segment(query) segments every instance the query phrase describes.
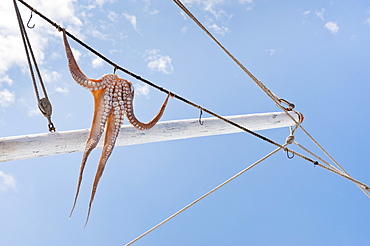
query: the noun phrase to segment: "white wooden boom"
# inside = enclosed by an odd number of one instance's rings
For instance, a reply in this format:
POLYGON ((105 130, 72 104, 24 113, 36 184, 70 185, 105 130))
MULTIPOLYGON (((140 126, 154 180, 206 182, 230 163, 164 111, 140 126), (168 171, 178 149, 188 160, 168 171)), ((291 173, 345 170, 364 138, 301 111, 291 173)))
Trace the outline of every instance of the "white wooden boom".
MULTIPOLYGON (((0 162, 40 157, 84 151, 86 141, 89 133, 89 129, 78 130, 38 134, 0 138, 0 162)), ((191 119, 160 122, 154 127, 147 131, 140 131, 129 125, 122 126, 121 131, 117 139, 116 146, 123 146, 165 141, 217 135, 243 132, 240 129, 216 118, 204 118, 201 126, 198 119, 191 119)), ((292 119, 282 111, 275 113, 264 113, 234 116, 224 117, 253 131, 286 127, 295 125, 292 119)), ((293 111, 288 113, 298 122, 303 122, 303 116, 299 113, 293 111)), ((96 148, 102 148, 102 139, 96 148)))

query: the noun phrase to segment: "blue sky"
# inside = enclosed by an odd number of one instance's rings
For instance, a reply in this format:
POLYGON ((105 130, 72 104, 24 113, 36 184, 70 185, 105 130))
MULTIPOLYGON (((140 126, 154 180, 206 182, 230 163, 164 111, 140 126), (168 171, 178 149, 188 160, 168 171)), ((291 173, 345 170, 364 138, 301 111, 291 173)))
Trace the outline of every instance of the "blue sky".
MULTIPOLYGON (((88 226, 83 230, 91 186, 101 150, 94 150, 88 161, 79 199, 72 218, 67 220, 74 196, 82 153, 0 163, 0 245, 123 245, 136 237, 271 151, 274 147, 248 134, 241 133, 227 135, 115 148, 100 182, 88 226)), ((305 118, 304 126, 354 178, 369 184, 370 180, 369 84, 370 3, 366 1, 304 1, 236 0, 186 0, 182 1, 204 25, 259 79, 279 96, 293 102, 305 118)), ((370 200, 352 183, 298 157, 289 160, 284 152, 279 152, 139 241, 134 245, 370 245, 370 200)), ((171 1, 135 0, 126 1, 104 0, 79 1, 65 0, 43 1, 28 1, 31 5, 116 63, 153 82, 223 116, 254 113, 279 111, 272 101, 171 1)), ((46 121, 38 111, 12 3, 6 0, 0 6, 0 137, 47 132, 46 121)), ((72 80, 68 70, 61 34, 35 14, 31 22, 36 25, 34 29, 27 29, 42 72, 53 108, 53 121, 59 131, 90 128, 93 107, 91 94, 72 80)), ((146 121, 152 118, 165 98, 164 94, 118 71, 118 76, 132 81, 135 87, 135 111, 140 120, 146 121)), ((90 79, 114 72, 112 67, 70 40, 81 69, 90 79)), ((172 98, 162 120, 197 118, 200 111, 172 98)), ((283 144, 290 129, 266 130, 259 133, 283 144)), ((301 131, 296 133, 296 141, 322 155, 301 131)), ((28 21, 30 11, 19 4, 23 20, 28 21)))

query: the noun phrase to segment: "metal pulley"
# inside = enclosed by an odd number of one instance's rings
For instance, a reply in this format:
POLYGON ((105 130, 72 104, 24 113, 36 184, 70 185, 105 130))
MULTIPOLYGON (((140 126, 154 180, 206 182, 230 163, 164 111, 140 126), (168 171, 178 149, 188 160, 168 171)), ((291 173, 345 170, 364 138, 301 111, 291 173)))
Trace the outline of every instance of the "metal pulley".
POLYGON ((55 132, 56 130, 56 129, 53 124, 51 120, 52 110, 52 106, 48 98, 41 98, 38 103, 38 106, 42 114, 47 118, 49 123, 48 122, 49 131, 51 132, 55 132))

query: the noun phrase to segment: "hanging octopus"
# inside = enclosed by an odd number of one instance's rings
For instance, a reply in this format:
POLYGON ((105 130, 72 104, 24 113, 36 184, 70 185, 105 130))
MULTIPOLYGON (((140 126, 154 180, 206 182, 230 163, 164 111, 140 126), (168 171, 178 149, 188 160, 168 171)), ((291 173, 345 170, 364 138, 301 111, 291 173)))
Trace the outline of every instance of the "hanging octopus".
POLYGON ((89 135, 87 141, 81 164, 76 192, 72 209, 70 215, 71 218, 79 193, 84 169, 87 159, 91 151, 97 146, 102 134, 105 129, 105 138, 102 153, 99 162, 93 185, 89 204, 87 217, 85 227, 90 215, 91 207, 99 181, 102 175, 108 159, 112 152, 125 115, 133 126, 139 130, 146 130, 152 128, 160 119, 166 107, 170 94, 168 95, 156 116, 149 123, 142 123, 135 117, 133 107, 134 89, 132 83, 126 80, 120 78, 114 74, 107 74, 96 80, 87 78, 82 72, 77 64, 70 47, 67 39, 65 30, 63 29, 63 36, 67 59, 70 72, 74 80, 80 85, 90 90, 94 98, 94 115, 89 135))

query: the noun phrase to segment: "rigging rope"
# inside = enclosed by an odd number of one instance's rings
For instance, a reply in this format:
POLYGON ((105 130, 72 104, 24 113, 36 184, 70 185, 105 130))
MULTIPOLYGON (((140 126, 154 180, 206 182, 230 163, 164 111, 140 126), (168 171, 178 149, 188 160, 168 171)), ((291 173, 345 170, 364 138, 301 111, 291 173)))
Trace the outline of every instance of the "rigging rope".
MULTIPOLYGON (((50 132, 55 132, 56 130, 51 120, 52 110, 52 106, 49 100, 45 86, 43 81, 32 49, 31 44, 29 39, 19 11, 19 9, 15 0, 13 0, 14 5, 21 34, 26 54, 31 76, 33 83, 34 89, 38 103, 38 106, 43 115, 48 119, 48 126, 50 132), (43 93, 45 97, 40 99, 40 97, 33 68, 32 62, 33 62, 43 93)), ((29 22, 32 19, 30 18, 29 22)), ((32 11, 31 16, 32 18, 32 11)))
POLYGON ((178 0, 172 0, 197 24, 214 42, 216 42, 219 47, 247 74, 275 103, 281 107, 281 102, 288 104, 288 106, 287 110, 290 109, 290 110, 294 108, 294 105, 290 103, 283 99, 281 99, 277 96, 270 90, 260 81, 237 59, 212 35, 185 6, 178 0))
MULTIPOLYGON (((301 124, 294 119, 287 111, 292 110, 295 106, 287 101, 278 97, 261 82, 236 58, 215 38, 187 8, 182 4, 180 0, 173 0, 180 8, 182 10, 204 31, 225 53, 253 80, 275 103, 278 107, 286 113, 296 124, 316 145, 332 162, 336 164, 341 171, 340 172, 350 177, 350 176, 344 169, 325 149, 305 130, 301 124), (290 106, 286 108, 281 105, 283 103, 290 106)), ((366 194, 370 197, 370 195, 364 189, 359 186, 366 194)), ((334 167, 338 171, 338 169, 334 167)))
MULTIPOLYGON (((248 167, 197 199, 177 212, 139 236, 127 244, 125 245, 130 245, 165 223, 181 213, 220 188, 247 171, 272 155, 282 149, 287 152, 289 152, 301 158, 336 174, 341 176, 354 183, 363 190, 366 195, 370 197, 370 187, 359 181, 354 179, 346 172, 344 170, 308 133, 295 119, 288 114, 291 118, 311 139, 323 152, 329 156, 329 158, 343 171, 341 171, 329 164, 326 166, 286 147, 290 143, 294 142, 294 138, 290 138, 284 145, 279 144, 236 123, 229 120, 184 98, 173 93, 139 76, 113 62, 101 54, 66 31, 67 35, 81 45, 99 57, 106 62, 114 67, 114 72, 118 69, 131 76, 167 94, 170 94, 177 99, 199 109, 201 113, 205 112, 218 118, 244 131, 278 147, 278 148, 248 167)), ((279 98, 266 87, 262 82, 257 79, 229 52, 205 29, 202 24, 194 18, 191 18, 198 23, 207 34, 209 34, 212 38, 252 79, 276 104, 280 108, 286 113, 294 108, 294 105, 283 99, 279 98), (285 104, 289 107, 285 108, 280 104, 285 104)), ((20 2, 60 31, 61 27, 33 8, 22 0, 17 0, 20 2)), ((180 1, 174 0, 174 2, 180 6, 182 5, 180 1)), ((192 14, 187 10, 187 15, 192 16, 192 14)), ((291 135, 293 134, 295 130, 291 130, 291 135)), ((319 158, 320 161, 326 162, 319 158)))
MULTIPOLYGON (((351 177, 347 172, 340 170, 326 161, 309 150, 300 144, 295 141, 293 141, 293 143, 308 153, 316 158, 328 166, 324 168, 336 174, 341 175, 337 173, 340 173, 346 175, 349 177, 351 177)), ((365 194, 366 195, 370 198, 370 190, 365 189, 367 188, 359 184, 354 182, 365 194)))
POLYGON ((189 204, 172 215, 158 224, 142 234, 133 240, 126 244, 126 246, 128 246, 132 244, 159 227, 167 222, 173 218, 186 210, 195 204, 214 192, 233 180, 252 168, 277 152, 288 144, 284 144, 262 158, 246 168, 241 171, 222 183, 203 195, 189 204))
MULTIPOLYGON (((115 70, 120 70, 136 79, 141 81, 167 94, 171 94, 175 98, 196 108, 211 115, 252 135, 262 140, 285 150, 305 160, 314 164, 314 165, 323 167, 328 170, 337 173, 337 170, 333 170, 306 156, 284 146, 270 139, 252 131, 238 124, 219 115, 188 100, 161 87, 122 67, 107 58, 83 42, 67 31, 65 31, 68 36, 87 49, 115 68, 115 70)), ((34 13, 38 15, 53 26, 59 31, 62 31, 61 26, 51 20, 22 0, 17 0, 20 2, 34 13)), ((361 182, 354 179, 347 174, 340 171, 338 174, 343 177, 359 185, 364 188, 364 192, 370 192, 370 187, 361 182)), ((278 104, 285 112, 293 106, 288 104, 289 108, 286 109, 279 104, 278 104)), ((275 96, 272 92, 265 87, 268 94, 275 96)), ((284 99, 279 99, 279 103, 287 103, 284 99)), ((293 118, 292 118, 295 123, 299 126, 301 125, 293 118)), ((249 71, 248 72, 255 78, 249 71)), ((254 80, 258 81, 257 79, 254 80)))
MULTIPOLYGON (((278 147, 283 147, 280 144, 270 139, 252 131, 240 125, 217 114, 178 95, 171 92, 153 83, 148 80, 143 78, 140 76, 135 74, 113 62, 89 46, 77 38, 66 30, 66 35, 67 35, 81 45, 99 57, 106 62, 111 65, 116 69, 120 70, 136 79, 141 81, 167 94, 171 94, 175 98, 201 110, 230 124, 250 134, 278 147)), ((61 31, 61 27, 59 25, 40 13, 22 0, 18 0, 32 11, 37 14, 53 26, 59 31, 61 31)), ((311 160, 312 164, 316 161, 311 160)))

